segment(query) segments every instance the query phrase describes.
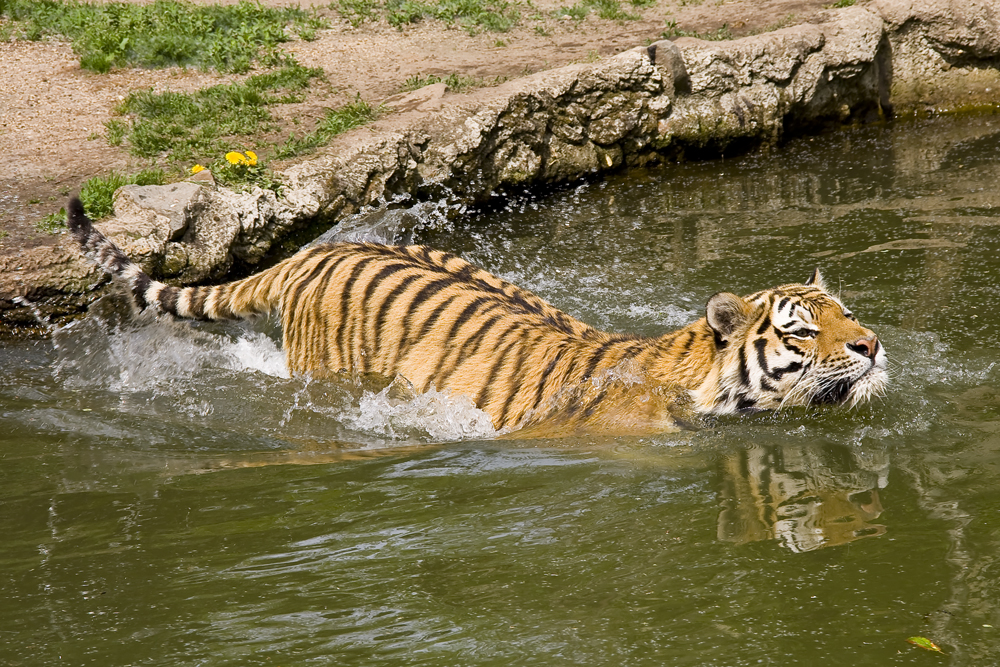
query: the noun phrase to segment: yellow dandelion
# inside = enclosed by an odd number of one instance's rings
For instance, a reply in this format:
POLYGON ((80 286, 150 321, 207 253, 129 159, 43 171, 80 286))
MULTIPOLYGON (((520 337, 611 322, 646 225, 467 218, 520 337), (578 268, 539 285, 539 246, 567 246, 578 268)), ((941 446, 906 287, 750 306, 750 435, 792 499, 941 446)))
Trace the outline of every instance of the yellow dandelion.
POLYGON ((195 164, 195 165, 191 167, 190 172, 193 175, 205 170, 205 167, 199 164, 195 164))
POLYGON ((229 163, 234 165, 241 164, 250 164, 246 156, 239 152, 229 152, 225 154, 225 158, 229 163))
POLYGON ((257 164, 258 158, 255 152, 248 150, 245 153, 248 159, 249 165, 253 166, 257 164))

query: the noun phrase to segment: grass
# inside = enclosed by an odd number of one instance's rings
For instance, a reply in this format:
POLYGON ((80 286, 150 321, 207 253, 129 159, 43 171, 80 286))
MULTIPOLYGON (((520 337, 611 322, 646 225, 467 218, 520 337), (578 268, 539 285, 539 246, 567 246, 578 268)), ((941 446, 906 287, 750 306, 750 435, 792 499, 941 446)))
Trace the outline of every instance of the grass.
POLYGON ((672 39, 680 37, 691 37, 708 41, 722 41, 734 39, 734 36, 729 27, 728 24, 724 24, 714 31, 708 31, 703 33, 699 33, 692 31, 686 31, 678 28, 674 19, 667 21, 667 28, 661 35, 661 39, 672 39))
POLYGON ((48 35, 63 35, 71 40, 83 68, 98 72, 106 72, 115 67, 134 66, 152 68, 179 66, 239 73, 248 71, 254 64, 273 66, 287 60, 277 46, 289 40, 289 30, 308 40, 326 22, 318 16, 298 8, 266 7, 250 0, 242 0, 236 5, 196 5, 184 0, 156 0, 148 5, 120 2, 90 3, 73 0, 0 0, 0 16, 11 19, 4 31, 10 36, 36 41, 48 35))
POLYGON ((417 0, 335 0, 329 7, 337 11, 355 26, 381 18, 398 29, 428 17, 464 27, 471 34, 485 31, 506 32, 520 21, 520 13, 516 4, 505 0, 435 0, 431 1, 417 0))
POLYGON ((107 175, 92 178, 83 183, 80 192, 80 199, 88 216, 94 219, 99 219, 110 216, 113 212, 113 195, 121 187, 132 184, 139 185, 160 185, 166 182, 166 175, 163 170, 150 168, 130 175, 112 171, 107 175))
MULTIPOLYGON (((80 195, 87 216, 97 220, 110 216, 113 212, 113 195, 120 187, 131 184, 144 185, 162 184, 166 182, 166 174, 160 169, 147 169, 134 174, 128 175, 112 171, 108 175, 91 178, 82 184, 80 195)), ((65 207, 56 212, 48 215, 34 223, 35 229, 41 233, 54 234, 64 233, 67 229, 65 207)))
MULTIPOLYGON (((582 21, 591 13, 595 13, 602 19, 623 21, 628 20, 638 20, 641 16, 629 13, 623 9, 620 0, 579 0, 575 5, 568 7, 561 7, 555 11, 555 17, 567 16, 578 21, 582 21)), ((646 6, 646 0, 640 0, 632 2, 634 7, 646 6)))
POLYGON ((297 156, 308 152, 319 146, 326 144, 336 136, 344 132, 372 121, 378 117, 379 109, 373 107, 358 97, 355 101, 338 109, 330 110, 314 131, 301 137, 290 135, 284 144, 277 146, 274 155, 275 159, 285 159, 297 156))
POLYGON ((499 76, 491 80, 479 77, 467 76, 453 73, 445 77, 434 75, 415 75, 407 78, 402 88, 402 92, 407 92, 419 89, 429 85, 444 82, 450 91, 457 93, 462 93, 473 89, 498 85, 506 81, 507 77, 499 76))
POLYGON ((160 157, 173 161, 189 161, 224 152, 231 143, 231 137, 260 135, 274 129, 269 105, 298 101, 311 80, 323 76, 322 69, 291 64, 274 71, 255 75, 243 82, 212 86, 192 93, 141 91, 133 91, 120 103, 116 111, 123 117, 110 120, 105 124, 109 142, 115 145, 127 144, 129 152, 139 157, 151 158, 160 157))

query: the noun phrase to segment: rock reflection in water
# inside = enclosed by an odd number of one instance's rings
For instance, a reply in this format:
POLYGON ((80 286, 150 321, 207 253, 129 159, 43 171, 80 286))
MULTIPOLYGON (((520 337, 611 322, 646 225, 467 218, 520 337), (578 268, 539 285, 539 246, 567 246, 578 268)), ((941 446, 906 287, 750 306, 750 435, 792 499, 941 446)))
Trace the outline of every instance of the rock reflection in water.
POLYGON ((718 536, 720 540, 742 544, 753 541, 776 539, 783 546, 795 552, 804 552, 883 534, 886 526, 873 523, 883 511, 878 490, 886 486, 889 466, 888 454, 863 455, 848 448, 809 444, 787 445, 753 446, 725 455, 722 460, 721 510, 718 521, 718 536))

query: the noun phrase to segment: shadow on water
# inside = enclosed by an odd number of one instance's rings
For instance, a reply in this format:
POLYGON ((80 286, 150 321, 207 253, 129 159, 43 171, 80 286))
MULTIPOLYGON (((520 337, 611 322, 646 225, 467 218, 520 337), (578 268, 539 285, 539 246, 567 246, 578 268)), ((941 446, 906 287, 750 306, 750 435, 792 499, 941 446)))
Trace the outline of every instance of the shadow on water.
POLYGON ((698 318, 709 295, 722 290, 744 293, 808 277, 817 265, 860 319, 879 333, 891 359, 892 385, 886 398, 854 410, 820 408, 715 420, 706 429, 646 438, 585 438, 520 442, 500 439, 472 404, 435 392, 415 398, 386 380, 290 378, 270 319, 243 325, 193 324, 134 314, 110 297, 50 339, 0 347, 0 523, 6 532, 0 550, 0 664, 360 664, 894 665, 944 659, 954 666, 1000 663, 1000 368, 1000 157, 1000 120, 980 119, 854 129, 735 160, 638 171, 455 216, 445 203, 359 218, 344 228, 352 237, 409 238, 454 251, 601 328, 655 335, 698 318), (905 643, 910 636, 926 636, 947 651, 942 659, 905 643))

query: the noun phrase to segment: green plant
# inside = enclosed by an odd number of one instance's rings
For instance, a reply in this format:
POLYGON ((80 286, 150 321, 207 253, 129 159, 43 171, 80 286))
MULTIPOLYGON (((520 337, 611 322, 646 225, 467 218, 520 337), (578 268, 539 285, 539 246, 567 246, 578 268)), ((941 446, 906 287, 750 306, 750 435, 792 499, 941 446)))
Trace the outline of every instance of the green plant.
POLYGON ((123 174, 112 170, 107 175, 94 177, 83 183, 80 192, 80 199, 88 216, 95 219, 99 219, 109 216, 113 213, 113 195, 119 188, 129 184, 144 185, 158 185, 166 182, 166 176, 163 170, 150 168, 131 175, 123 174))
POLYGON ((64 208, 60 208, 60 210, 54 213, 48 215, 34 223, 34 227, 38 232, 50 234, 58 234, 62 233, 67 229, 66 220, 66 213, 64 208))
POLYGON ((724 24, 714 31, 702 33, 691 31, 682 30, 677 27, 676 21, 671 19, 666 21, 666 30, 661 33, 661 39, 671 39, 681 37, 691 37, 708 41, 721 41, 730 40, 734 38, 728 24, 724 24))
POLYGON ((338 109, 328 111, 327 115, 318 125, 316 130, 301 137, 297 137, 292 133, 283 144, 276 146, 274 155, 275 159, 284 159, 296 156, 310 151, 319 146, 327 143, 339 134, 372 121, 378 117, 379 109, 373 107, 359 97, 355 101, 338 109))
POLYGON ((224 152, 229 137, 261 134, 272 129, 272 117, 268 107, 274 104, 298 101, 311 80, 323 76, 322 69, 290 64, 280 69, 251 76, 243 82, 213 86, 189 94, 175 92, 133 91, 118 106, 117 113, 129 117, 127 121, 112 119, 105 124, 110 142, 127 140, 130 153, 149 158, 164 155, 175 161, 192 161, 200 157, 224 152))
POLYGON ((381 16, 391 25, 400 29, 407 25, 427 18, 436 19, 465 27, 471 33, 484 31, 504 32, 510 30, 520 19, 520 13, 515 4, 505 0, 434 0, 427 2, 420 0, 337 0, 329 6, 338 11, 354 26, 381 16))
POLYGON ((507 77, 497 77, 491 80, 453 73, 443 78, 437 75, 415 75, 407 78, 401 89, 404 93, 437 83, 444 82, 452 92, 461 93, 477 88, 497 85, 505 81, 507 77))
POLYGON ((825 5, 825 8, 844 8, 852 6, 855 4, 856 0, 837 0, 837 2, 827 5, 825 5))
POLYGON ((620 0, 579 0, 576 4, 570 7, 560 7, 555 13, 557 17, 568 16, 578 21, 582 20, 593 11, 602 19, 623 21, 628 20, 638 20, 640 16, 626 12, 621 6, 620 0))
POLYGON ((307 38, 326 23, 322 18, 298 8, 267 7, 251 0, 243 0, 233 5, 197 5, 185 0, 158 0, 145 4, 123 2, 91 3, 74 0, 3 0, 0 13, 10 19, 26 39, 39 39, 46 35, 63 34, 71 40, 83 68, 99 72, 127 65, 146 67, 189 66, 231 72, 245 72, 256 62, 266 65, 278 62, 284 57, 276 50, 279 44, 288 41, 290 32, 307 38))

